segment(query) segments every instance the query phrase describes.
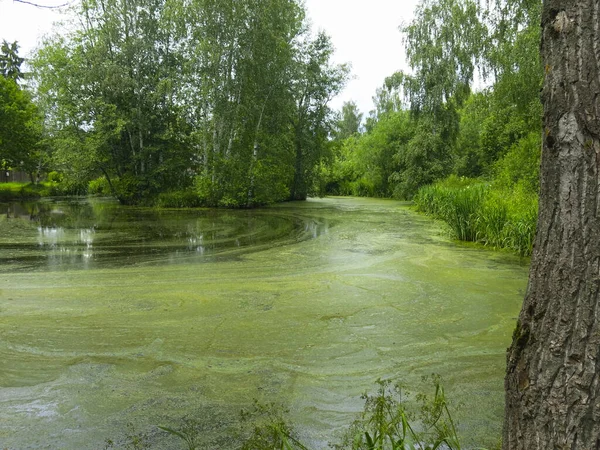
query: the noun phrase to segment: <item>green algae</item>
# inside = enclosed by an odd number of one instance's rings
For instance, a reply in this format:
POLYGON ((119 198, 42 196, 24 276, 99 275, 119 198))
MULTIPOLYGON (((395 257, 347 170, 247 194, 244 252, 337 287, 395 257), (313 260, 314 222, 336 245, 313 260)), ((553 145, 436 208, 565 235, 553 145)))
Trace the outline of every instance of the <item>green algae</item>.
POLYGON ((285 403, 304 440, 312 446, 325 448, 362 408, 361 393, 373 390, 376 378, 393 378, 408 386, 418 386, 422 375, 442 373, 449 399, 465 405, 458 414, 461 435, 467 444, 492 445, 500 434, 505 356, 526 283, 527 266, 516 257, 458 245, 446 239, 433 222, 410 211, 404 203, 383 200, 334 198, 279 205, 255 211, 163 211, 121 207, 108 201, 47 202, 0 211, 0 371, 0 445, 10 448, 100 448, 104 439, 117 437, 130 421, 143 430, 150 430, 157 449, 177 445, 152 425, 170 425, 186 415, 206 424, 206 439, 226 439, 241 408, 255 399, 285 403))

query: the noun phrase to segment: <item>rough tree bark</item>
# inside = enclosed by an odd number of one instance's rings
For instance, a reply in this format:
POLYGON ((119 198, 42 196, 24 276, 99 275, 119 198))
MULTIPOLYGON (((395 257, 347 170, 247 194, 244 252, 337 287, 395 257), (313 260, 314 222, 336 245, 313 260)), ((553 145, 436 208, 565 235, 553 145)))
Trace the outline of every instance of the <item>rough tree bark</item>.
POLYGON ((579 449, 583 450, 600 449, 600 134, 600 0, 544 0, 542 18, 542 54, 546 75, 542 92, 544 108, 544 131, 538 228, 531 265, 528 289, 507 357, 506 404, 503 443, 503 449, 579 449))

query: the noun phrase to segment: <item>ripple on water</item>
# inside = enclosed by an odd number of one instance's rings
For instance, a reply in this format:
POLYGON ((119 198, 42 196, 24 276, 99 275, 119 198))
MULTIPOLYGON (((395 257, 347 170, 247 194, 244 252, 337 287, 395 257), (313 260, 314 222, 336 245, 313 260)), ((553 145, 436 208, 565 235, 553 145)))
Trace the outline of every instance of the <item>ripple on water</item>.
POLYGON ((185 417, 195 418, 205 428, 208 442, 228 439, 242 407, 250 406, 254 400, 283 403, 306 440, 321 449, 362 409, 361 393, 373 391, 376 378, 393 378, 418 391, 423 374, 443 373, 449 399, 466 404, 458 416, 466 445, 492 446, 500 431, 504 358, 526 283, 526 265, 512 256, 454 244, 430 221, 398 202, 362 199, 324 199, 279 205, 254 211, 162 211, 121 207, 108 201, 46 202, 0 212, 0 443, 11 448, 101 448, 105 439, 123 437, 128 421, 149 434, 157 449, 175 445, 156 425, 176 426, 185 417))
POLYGON ((201 209, 164 211, 146 208, 126 208, 105 200, 62 201, 7 205, 0 212, 0 227, 4 232, 0 237, 0 271, 88 269, 137 265, 155 265, 228 260, 248 253, 316 238, 329 231, 329 222, 290 211, 266 210, 242 211, 201 209))

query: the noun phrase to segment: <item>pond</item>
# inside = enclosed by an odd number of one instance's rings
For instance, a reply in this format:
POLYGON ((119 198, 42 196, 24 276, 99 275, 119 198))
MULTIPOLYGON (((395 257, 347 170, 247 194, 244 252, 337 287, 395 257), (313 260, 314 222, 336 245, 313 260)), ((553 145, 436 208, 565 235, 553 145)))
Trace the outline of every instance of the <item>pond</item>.
POLYGON ((362 392, 374 392, 377 378, 391 378, 415 390, 425 374, 440 373, 450 402, 462 405, 456 414, 464 444, 493 446, 501 434, 505 356, 526 286, 527 262, 516 257, 451 241, 438 223, 413 212, 408 204, 389 200, 327 198, 285 204, 249 211, 213 210, 159 210, 125 207, 104 199, 50 200, 24 205, 0 205, 0 448, 102 448, 106 439, 123 437, 130 422, 137 431, 148 433, 157 448, 178 448, 179 442, 159 431, 155 425, 175 427, 186 416, 204 425, 204 439, 223 443, 232 434, 241 410, 255 400, 284 404, 301 437, 314 448, 326 448, 363 408, 362 392))

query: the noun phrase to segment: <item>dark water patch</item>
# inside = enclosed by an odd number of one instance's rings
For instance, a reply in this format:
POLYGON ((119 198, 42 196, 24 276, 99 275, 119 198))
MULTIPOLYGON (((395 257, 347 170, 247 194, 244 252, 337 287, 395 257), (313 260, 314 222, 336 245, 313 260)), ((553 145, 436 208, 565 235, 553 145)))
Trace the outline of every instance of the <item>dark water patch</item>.
POLYGON ((274 209, 243 211, 205 209, 191 210, 161 210, 142 208, 123 207, 112 201, 94 199, 90 200, 44 202, 4 205, 0 210, 0 271, 84 269, 117 267, 144 264, 170 264, 230 260, 247 253, 315 238, 328 231, 330 224, 326 221, 274 209))

